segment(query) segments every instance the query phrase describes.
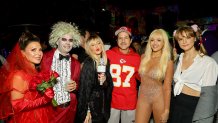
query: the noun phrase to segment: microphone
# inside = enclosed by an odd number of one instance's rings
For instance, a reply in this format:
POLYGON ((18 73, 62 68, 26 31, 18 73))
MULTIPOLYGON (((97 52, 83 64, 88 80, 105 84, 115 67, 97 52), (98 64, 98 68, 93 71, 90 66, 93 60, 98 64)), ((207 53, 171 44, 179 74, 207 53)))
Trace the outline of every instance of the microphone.
MULTIPOLYGON (((98 74, 101 74, 106 72, 106 65, 104 63, 104 59, 102 58, 100 58, 99 65, 98 63, 97 70, 98 74)), ((103 85, 104 82, 100 81, 100 85, 103 85)))

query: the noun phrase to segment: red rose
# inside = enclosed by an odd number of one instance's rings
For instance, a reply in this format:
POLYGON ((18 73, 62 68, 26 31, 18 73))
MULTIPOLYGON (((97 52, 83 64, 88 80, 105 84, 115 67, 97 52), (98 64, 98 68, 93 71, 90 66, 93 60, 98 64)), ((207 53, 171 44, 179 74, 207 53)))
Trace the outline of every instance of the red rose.
MULTIPOLYGON (((44 93, 46 89, 54 86, 57 82, 57 77, 59 77, 58 73, 54 71, 52 71, 48 72, 40 73, 40 74, 39 76, 43 78, 39 80, 41 80, 42 81, 38 84, 37 85, 37 90, 42 93, 44 93)), ((57 103, 53 98, 52 102, 53 106, 57 106, 57 103)))
POLYGON ((37 85, 42 83, 43 79, 43 77, 40 72, 38 75, 33 76, 29 84, 29 89, 32 90, 36 90, 37 85))
POLYGON ((45 75, 44 73, 44 81, 47 82, 49 81, 51 77, 50 74, 46 73, 45 75))
POLYGON ((59 77, 59 74, 58 73, 54 71, 53 74, 53 75, 55 78, 59 77))
POLYGON ((30 82, 29 85, 29 89, 32 90, 36 90, 38 84, 35 82, 30 82))

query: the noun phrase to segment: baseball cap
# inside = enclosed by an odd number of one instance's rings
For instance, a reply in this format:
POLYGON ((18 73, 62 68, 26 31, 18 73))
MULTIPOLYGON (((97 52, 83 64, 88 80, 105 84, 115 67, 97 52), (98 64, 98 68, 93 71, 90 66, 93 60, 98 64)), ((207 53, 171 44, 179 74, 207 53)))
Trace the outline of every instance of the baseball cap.
POLYGON ((127 27, 123 26, 121 27, 117 30, 115 32, 115 36, 116 36, 121 32, 125 32, 129 34, 131 37, 131 29, 127 27))

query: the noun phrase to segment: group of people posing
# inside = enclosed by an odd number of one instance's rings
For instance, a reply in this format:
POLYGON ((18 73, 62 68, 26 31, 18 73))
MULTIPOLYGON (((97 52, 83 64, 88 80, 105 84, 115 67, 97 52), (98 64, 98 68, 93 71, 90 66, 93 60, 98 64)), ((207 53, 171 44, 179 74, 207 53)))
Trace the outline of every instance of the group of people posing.
POLYGON ((155 123, 213 123, 215 113, 217 112, 217 87, 216 83, 218 74, 218 66, 215 60, 207 55, 203 45, 200 30, 197 26, 186 26, 180 27, 175 31, 173 35, 183 52, 180 54, 173 53, 173 46, 170 42, 167 32, 163 29, 154 29, 149 36, 147 45, 144 52, 141 56, 133 50, 130 46, 132 42, 132 36, 131 29, 125 26, 121 27, 115 31, 117 45, 108 50, 105 49, 103 41, 99 35, 90 33, 84 30, 82 32, 76 24, 61 21, 54 24, 49 37, 49 43, 53 50, 43 52, 39 37, 29 32, 24 32, 7 58, 7 62, 0 68, 0 119, 7 123, 109 123, 148 123, 152 115, 155 123), (55 85, 43 84, 47 81, 42 78, 48 74, 52 77, 55 77, 48 73, 58 73, 55 85), (103 64, 105 68, 104 72, 99 72, 97 68, 103 64), (79 52, 72 52, 77 47, 79 47, 79 52), (141 82, 138 90, 137 88, 137 81, 141 82), (38 91, 41 86, 45 88, 43 91, 38 91))

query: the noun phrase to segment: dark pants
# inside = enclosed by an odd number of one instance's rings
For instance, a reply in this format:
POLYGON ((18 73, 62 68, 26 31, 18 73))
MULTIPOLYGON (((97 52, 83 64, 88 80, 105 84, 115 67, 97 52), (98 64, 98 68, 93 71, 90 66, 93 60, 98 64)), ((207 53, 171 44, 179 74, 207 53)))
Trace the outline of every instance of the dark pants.
POLYGON ((218 111, 217 111, 214 117, 214 122, 212 123, 218 123, 218 111))
POLYGON ((188 95, 181 93, 181 94, 176 96, 174 102, 174 106, 171 116, 171 120, 170 118, 171 123, 192 123, 192 119, 198 102, 199 98, 200 97, 196 97, 188 95))

